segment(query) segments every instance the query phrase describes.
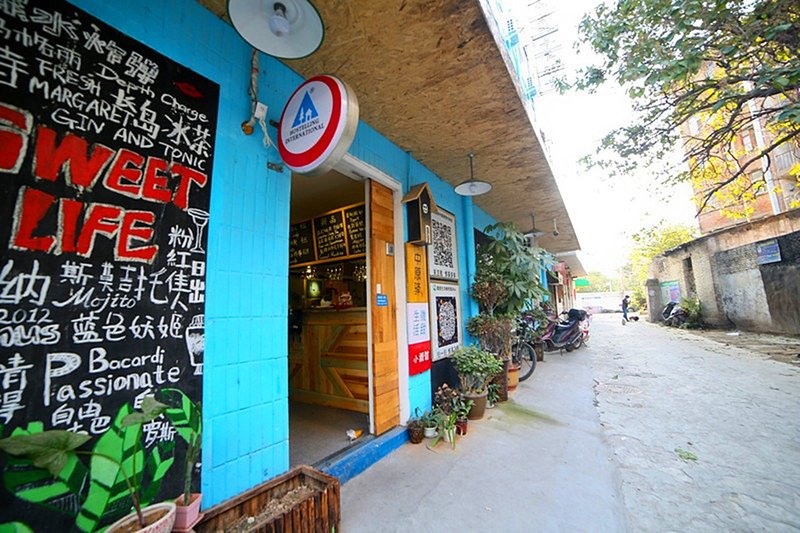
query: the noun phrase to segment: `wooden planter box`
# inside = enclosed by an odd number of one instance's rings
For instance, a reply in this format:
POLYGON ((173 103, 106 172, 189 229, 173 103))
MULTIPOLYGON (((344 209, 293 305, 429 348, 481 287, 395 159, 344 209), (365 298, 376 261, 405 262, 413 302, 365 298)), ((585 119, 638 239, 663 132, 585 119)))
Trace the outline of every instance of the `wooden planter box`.
POLYGON ((338 479, 307 466, 299 466, 280 476, 216 506, 206 511, 203 519, 194 529, 199 533, 213 533, 230 530, 252 532, 304 532, 330 533, 338 529, 340 518, 340 485, 338 479), (264 511, 270 503, 279 501, 291 492, 304 486, 310 488, 312 492, 299 500, 292 502, 291 506, 268 515, 264 515, 264 511), (241 524, 249 517, 255 517, 255 521, 244 526, 241 524))

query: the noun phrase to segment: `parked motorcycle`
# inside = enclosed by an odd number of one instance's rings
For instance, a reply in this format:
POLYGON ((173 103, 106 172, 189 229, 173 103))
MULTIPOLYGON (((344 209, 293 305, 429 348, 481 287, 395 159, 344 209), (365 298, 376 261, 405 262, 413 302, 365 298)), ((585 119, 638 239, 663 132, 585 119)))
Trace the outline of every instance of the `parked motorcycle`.
POLYGON ((565 350, 569 352, 577 349, 588 341, 589 335, 589 330, 590 316, 585 310, 571 309, 567 312, 562 312, 561 315, 566 315, 566 320, 559 320, 552 318, 545 332, 542 337, 545 351, 565 350))
POLYGON ((678 305, 678 303, 673 301, 667 304, 662 311, 662 317, 666 325, 678 327, 685 323, 688 317, 688 313, 678 305))

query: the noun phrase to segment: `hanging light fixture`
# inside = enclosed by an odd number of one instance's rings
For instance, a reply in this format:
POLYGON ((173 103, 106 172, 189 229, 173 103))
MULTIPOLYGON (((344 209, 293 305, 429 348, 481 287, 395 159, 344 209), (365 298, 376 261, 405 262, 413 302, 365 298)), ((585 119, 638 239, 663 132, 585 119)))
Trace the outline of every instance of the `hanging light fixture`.
POLYGON ((542 230, 536 228, 535 221, 535 217, 533 213, 530 214, 532 223, 531 226, 531 230, 524 232, 524 236, 528 238, 533 238, 540 237, 546 233, 542 230))
POLYGON ((235 29, 250 45, 266 54, 283 59, 296 59, 308 56, 319 48, 324 38, 324 26, 320 16, 315 7, 307 0, 283 0, 279 1, 263 0, 228 0, 228 15, 235 29))
POLYGON ((473 152, 468 154, 470 166, 470 179, 461 183, 455 187, 455 192, 462 196, 475 196, 487 193, 492 189, 492 185, 485 181, 474 179, 474 175, 473 162, 474 156, 473 152))

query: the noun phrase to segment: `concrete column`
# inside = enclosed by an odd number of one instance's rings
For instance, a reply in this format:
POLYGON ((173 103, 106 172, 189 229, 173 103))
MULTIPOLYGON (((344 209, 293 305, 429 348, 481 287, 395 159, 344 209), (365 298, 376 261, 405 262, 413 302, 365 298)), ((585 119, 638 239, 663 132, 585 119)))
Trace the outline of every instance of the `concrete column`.
POLYGON ((648 279, 646 282, 647 300, 648 306, 648 321, 653 322, 657 322, 661 320, 661 312, 663 305, 661 299, 659 279, 648 279))

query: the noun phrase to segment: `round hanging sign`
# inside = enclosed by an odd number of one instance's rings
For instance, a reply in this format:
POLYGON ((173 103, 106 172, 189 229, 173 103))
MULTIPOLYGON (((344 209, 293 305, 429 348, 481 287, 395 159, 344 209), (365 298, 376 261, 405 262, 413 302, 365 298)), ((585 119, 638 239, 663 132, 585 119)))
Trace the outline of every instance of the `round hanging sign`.
POLYGON ((322 75, 309 79, 298 87, 288 101, 283 111, 279 126, 278 148, 283 161, 292 171, 306 175, 320 175, 331 169, 345 154, 353 141, 358 123, 358 103, 355 95, 349 86, 334 76, 322 75))

